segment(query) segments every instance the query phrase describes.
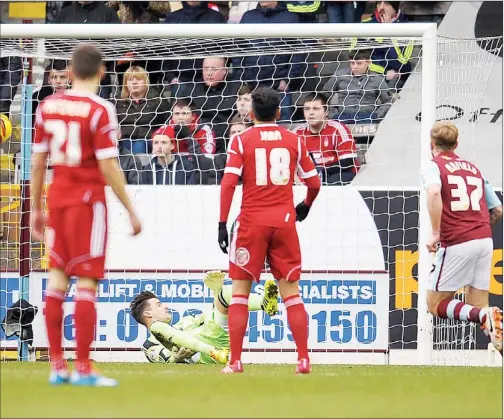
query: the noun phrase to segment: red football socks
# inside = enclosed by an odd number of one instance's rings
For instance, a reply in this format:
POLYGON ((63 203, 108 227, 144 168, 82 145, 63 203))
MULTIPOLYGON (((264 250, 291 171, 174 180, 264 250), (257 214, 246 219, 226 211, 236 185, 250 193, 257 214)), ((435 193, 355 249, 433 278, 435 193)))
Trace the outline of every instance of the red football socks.
POLYGON ((458 300, 454 299, 443 299, 438 305, 437 309, 438 317, 471 322, 481 324, 485 324, 486 318, 486 311, 482 310, 458 300))
POLYGON ((46 292, 45 317, 47 333, 50 349, 50 357, 53 370, 59 371, 67 368, 63 358, 62 343, 63 310, 63 303, 65 299, 65 293, 60 290, 52 288, 48 288, 46 292))
POLYGON ((308 320, 303 301, 299 295, 294 295, 286 298, 284 301, 285 306, 287 310, 287 318, 298 352, 298 360, 305 359, 309 359, 308 350, 308 320))
POLYGON ((77 371, 81 374, 89 374, 91 371, 91 362, 89 358, 90 347, 94 338, 96 319, 95 303, 96 295, 95 291, 83 288, 79 288, 75 298, 76 302, 74 318, 76 329, 77 357, 76 366, 77 371))
POLYGON ((230 357, 230 365, 241 360, 241 356, 244 336, 247 328, 249 312, 248 311, 248 295, 234 294, 231 300, 228 311, 228 323, 230 339, 230 348, 231 352, 230 357))

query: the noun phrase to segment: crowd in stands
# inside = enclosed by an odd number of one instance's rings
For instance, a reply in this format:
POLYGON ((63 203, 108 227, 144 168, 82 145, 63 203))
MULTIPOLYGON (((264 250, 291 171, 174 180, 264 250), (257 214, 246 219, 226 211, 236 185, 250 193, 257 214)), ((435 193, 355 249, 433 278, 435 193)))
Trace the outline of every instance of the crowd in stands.
MULTIPOLYGON (((349 124, 377 124, 384 118, 412 70, 413 44, 380 46, 364 49, 359 46, 359 40, 355 39, 348 54, 325 83, 309 83, 310 76, 318 64, 308 53, 266 54, 230 58, 214 55, 199 59, 160 60, 135 61, 134 56, 127 60, 107 62, 107 76, 102 80, 99 95, 115 104, 119 122, 118 142, 121 166, 129 184, 218 184, 226 161, 225 150, 230 137, 250 127, 251 92, 258 86, 267 86, 277 90, 281 98, 281 122, 303 136, 325 184, 342 185, 350 183, 359 167, 355 142, 349 124)), ((408 22, 398 2, 305 1, 297 2, 273 1, 264 2, 184 1, 180 9, 172 11, 169 2, 70 2, 48 1, 46 23, 101 23, 105 24, 138 23, 172 24, 203 23, 223 24, 230 23, 276 24, 281 23, 408 22), (367 9, 370 14, 362 18, 367 9)), ((3 57, 0 66, 0 112, 8 113, 10 104, 21 78, 21 59, 3 57)), ((67 61, 53 60, 47 67, 42 87, 33 96, 34 110, 42 99, 69 87, 67 61)), ((259 48, 265 40, 253 40, 259 48)))

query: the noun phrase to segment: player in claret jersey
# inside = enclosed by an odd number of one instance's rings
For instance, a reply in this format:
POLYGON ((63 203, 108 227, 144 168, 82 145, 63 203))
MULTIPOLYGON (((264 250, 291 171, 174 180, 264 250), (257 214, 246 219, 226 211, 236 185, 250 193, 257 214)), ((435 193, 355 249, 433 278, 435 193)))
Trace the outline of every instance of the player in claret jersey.
POLYGON ((437 122, 431 130, 431 143, 433 159, 423 175, 424 183, 428 196, 428 206, 432 227, 432 234, 428 244, 429 252, 435 252, 434 267, 431 274, 427 299, 428 307, 433 316, 479 323, 496 348, 502 353, 502 311, 496 307, 489 308, 489 291, 493 251, 491 224, 495 224, 502 216, 502 204, 491 187, 474 164, 459 157, 454 152, 458 144, 458 131, 455 125, 449 122, 437 122), (465 286, 466 303, 454 298, 455 292, 465 286))
POLYGON ((248 302, 252 281, 259 281, 266 255, 273 275, 278 282, 279 290, 287 310, 287 317, 298 351, 297 373, 310 373, 310 367, 307 344, 308 334, 308 323, 306 311, 298 290, 301 267, 301 255, 295 221, 304 221, 320 189, 320 178, 301 138, 274 123, 280 116, 278 93, 271 89, 259 88, 252 95, 251 118, 254 122, 254 126, 231 138, 228 148, 228 159, 221 185, 221 192, 219 232, 219 246, 227 254, 228 243, 227 220, 235 188, 241 175, 243 182, 243 196, 240 214, 235 223, 233 238, 230 247, 230 261, 229 276, 232 280, 232 297, 229 309, 229 326, 231 357, 229 364, 222 372, 231 373, 242 372, 241 355, 244 335, 248 321, 248 302), (300 178, 307 184, 308 190, 306 198, 294 208, 292 187, 296 168, 300 178))
POLYGON ((45 312, 52 371, 49 380, 51 384, 61 384, 69 382, 76 385, 95 386, 115 386, 117 381, 102 376, 92 369, 89 354, 96 324, 95 297, 98 280, 103 277, 107 236, 107 211, 104 186, 108 184, 129 213, 133 234, 138 234, 142 228, 125 190, 124 179, 117 162, 116 134, 118 126, 114 107, 96 94, 104 69, 101 52, 93 45, 80 45, 73 53, 71 66, 72 88, 43 101, 37 109, 33 149, 32 178, 32 211, 31 218, 33 237, 41 241, 44 237, 43 229, 46 223, 45 239, 50 254, 49 279, 46 294, 45 312), (70 378, 62 350, 63 303, 71 275, 78 277, 74 319, 76 327, 77 358, 75 371, 70 378), (48 156, 54 169, 54 177, 48 192, 48 218, 46 222, 42 204, 42 192, 48 156))

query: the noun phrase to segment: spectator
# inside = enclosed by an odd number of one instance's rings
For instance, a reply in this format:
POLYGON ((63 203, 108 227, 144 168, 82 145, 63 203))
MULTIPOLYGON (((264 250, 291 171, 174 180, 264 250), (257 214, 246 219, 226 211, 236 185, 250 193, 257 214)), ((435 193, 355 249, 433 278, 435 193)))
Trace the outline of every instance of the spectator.
POLYGON ((141 67, 135 66, 128 69, 124 76, 121 97, 116 102, 116 107, 118 116, 118 120, 123 132, 123 137, 129 139, 129 143, 123 139, 125 146, 134 153, 146 153, 150 148, 150 138, 153 132, 163 124, 168 118, 169 111, 166 101, 160 97, 160 93, 154 88, 150 87, 149 77, 146 71, 141 67))
POLYGON ((68 65, 65 60, 53 60, 46 68, 41 88, 32 95, 32 108, 33 114, 35 114, 39 103, 47 97, 56 93, 66 90, 69 86, 69 76, 68 65))
POLYGON ((288 1, 287 4, 287 10, 297 14, 300 22, 303 23, 317 23, 317 18, 322 8, 323 2, 321 1, 288 1))
POLYGON ((191 98, 196 108, 200 114, 200 124, 206 125, 210 125, 215 134, 216 140, 216 153, 224 153, 226 148, 224 139, 228 125, 228 121, 232 116, 238 90, 240 86, 238 82, 231 82, 227 81, 228 70, 227 65, 227 60, 222 57, 214 57, 204 58, 203 65, 202 82, 192 83, 187 84, 177 92, 177 98, 191 98))
POLYGON ((370 71, 371 63, 371 52, 368 50, 359 50, 352 53, 348 68, 341 69, 336 72, 324 86, 324 91, 337 92, 333 97, 337 99, 337 107, 331 110, 337 112, 331 117, 347 123, 374 122, 383 118, 390 108, 392 98, 389 92, 389 88, 383 76, 383 75, 370 71))
POLYGON ((59 16, 63 7, 68 5, 72 2, 66 1, 47 1, 46 4, 46 16, 45 23, 56 23, 59 18, 59 16))
POLYGON ((356 12, 353 1, 326 1, 326 5, 325 5, 327 17, 327 21, 330 23, 352 23, 360 21, 360 16, 358 21, 356 18, 356 12))
MULTIPOLYGON (((292 100, 289 91, 294 91, 299 87, 305 67, 306 54, 285 54, 248 56, 233 59, 233 66, 236 70, 235 79, 249 84, 254 87, 259 85, 271 87, 280 92, 281 96, 281 113, 280 120, 290 121, 293 113, 292 100)), ((274 24, 289 23, 299 23, 298 15, 287 10, 286 4, 277 1, 259 2, 256 9, 245 12, 240 23, 274 24)), ((257 39, 252 41, 251 49, 255 49, 263 45, 270 45, 278 40, 273 39, 263 40, 257 39)))
POLYGON ((240 114, 236 114, 231 120, 229 124, 229 130, 228 130, 230 138, 242 132, 246 129, 252 126, 252 123, 243 119, 240 114))
POLYGON ((22 73, 22 62, 20 57, 2 57, 0 60, 0 113, 9 114, 12 101, 17 92, 17 88, 21 81, 22 73))
POLYGON ((304 116, 307 123, 297 127, 295 131, 305 142, 308 151, 312 157, 322 178, 322 181, 328 185, 344 185, 350 183, 358 170, 357 153, 356 146, 350 129, 344 123, 328 120, 328 110, 327 97, 319 93, 311 93, 304 98, 304 116))
POLYGON ((170 1, 111 1, 106 4, 117 12, 118 16, 122 23, 159 23, 161 18, 165 18, 170 12, 170 1))
MULTIPOLYGON (((414 45, 414 41, 410 40, 406 46, 400 46, 396 39, 392 39, 393 47, 379 47, 374 49, 371 57, 372 63, 370 69, 380 74, 384 74, 390 87, 400 91, 412 70, 410 61, 413 51, 414 45)), ((400 2, 389 2, 381 1, 376 3, 376 8, 374 13, 367 19, 362 22, 371 23, 404 23, 409 22, 407 18, 401 11, 399 7, 400 2)), ((379 43, 384 43, 382 38, 374 40, 379 43)))
POLYGON ((229 15, 228 23, 232 23, 235 24, 239 23, 244 13, 257 7, 258 3, 257 1, 247 2, 249 1, 232 1, 230 10, 229 15))
POLYGON ((165 134, 176 140, 175 149, 174 153, 182 153, 186 154, 190 152, 190 145, 188 139, 195 139, 199 145, 199 149, 204 153, 210 155, 214 154, 216 149, 215 136, 210 126, 199 124, 199 117, 192 102, 188 99, 179 99, 174 104, 172 110, 172 117, 168 124, 164 126, 165 130, 165 134))
POLYGON ((238 91, 238 95, 236 104, 237 112, 242 121, 251 122, 250 116, 250 112, 252 104, 252 99, 251 95, 253 91, 251 87, 245 84, 246 85, 241 86, 238 91))
POLYGON ((138 157, 134 155, 126 148, 124 146, 121 140, 122 136, 121 131, 119 128, 117 135, 119 157, 119 164, 125 176, 127 184, 134 185, 139 185, 139 174, 142 169, 142 163, 138 157))
POLYGON ((161 133, 155 133, 153 137, 153 156, 150 162, 144 166, 140 175, 140 183, 144 185, 183 185, 196 184, 196 175, 194 166, 189 156, 184 156, 177 154, 171 154, 174 148, 173 139, 168 136, 161 133))
MULTIPOLYGON (((165 20, 165 23, 176 24, 201 24, 226 23, 225 18, 219 12, 208 7, 208 2, 200 1, 185 1, 181 3, 183 8, 169 14, 165 20)), ((194 82, 201 79, 202 75, 201 71, 203 59, 184 59, 182 60, 164 60, 163 65, 163 70, 165 73, 165 83, 172 86, 172 95, 177 97, 177 90, 183 87, 184 84, 194 82)))
MULTIPOLYGON (((67 2, 69 5, 64 5, 58 17, 56 18, 55 23, 65 23, 69 24, 76 23, 98 23, 102 24, 109 23, 121 23, 116 12, 111 8, 105 5, 104 2, 96 1, 79 1, 77 2, 67 2)), ((111 74, 114 70, 114 61, 106 61, 106 67, 107 71, 101 82, 99 93, 100 96, 106 99, 110 99, 112 94, 112 85, 111 74)))

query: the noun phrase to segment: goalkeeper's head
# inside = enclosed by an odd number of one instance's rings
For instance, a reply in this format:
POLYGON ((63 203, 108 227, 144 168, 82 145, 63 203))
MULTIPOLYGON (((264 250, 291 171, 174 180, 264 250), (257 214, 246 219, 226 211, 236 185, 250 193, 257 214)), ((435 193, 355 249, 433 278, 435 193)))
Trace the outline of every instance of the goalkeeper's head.
POLYGON ((131 314, 137 322, 149 328, 153 322, 159 321, 170 324, 172 317, 171 313, 167 304, 161 302, 155 294, 149 291, 142 291, 134 298, 130 305, 131 314))
POLYGON ((99 87, 101 79, 105 73, 105 67, 103 63, 101 50, 91 44, 82 44, 76 47, 72 55, 72 59, 70 67, 70 76, 72 80, 72 89, 78 90, 89 91, 96 93, 99 87))
POLYGON ((251 118, 254 122, 254 124, 263 123, 275 123, 280 117, 280 97, 278 92, 272 88, 261 87, 252 92, 252 103, 251 118))
POLYGON ((458 138, 459 134, 456 125, 449 121, 437 121, 433 126, 431 130, 431 146, 432 154, 436 156, 444 152, 454 151, 458 145, 458 138))

